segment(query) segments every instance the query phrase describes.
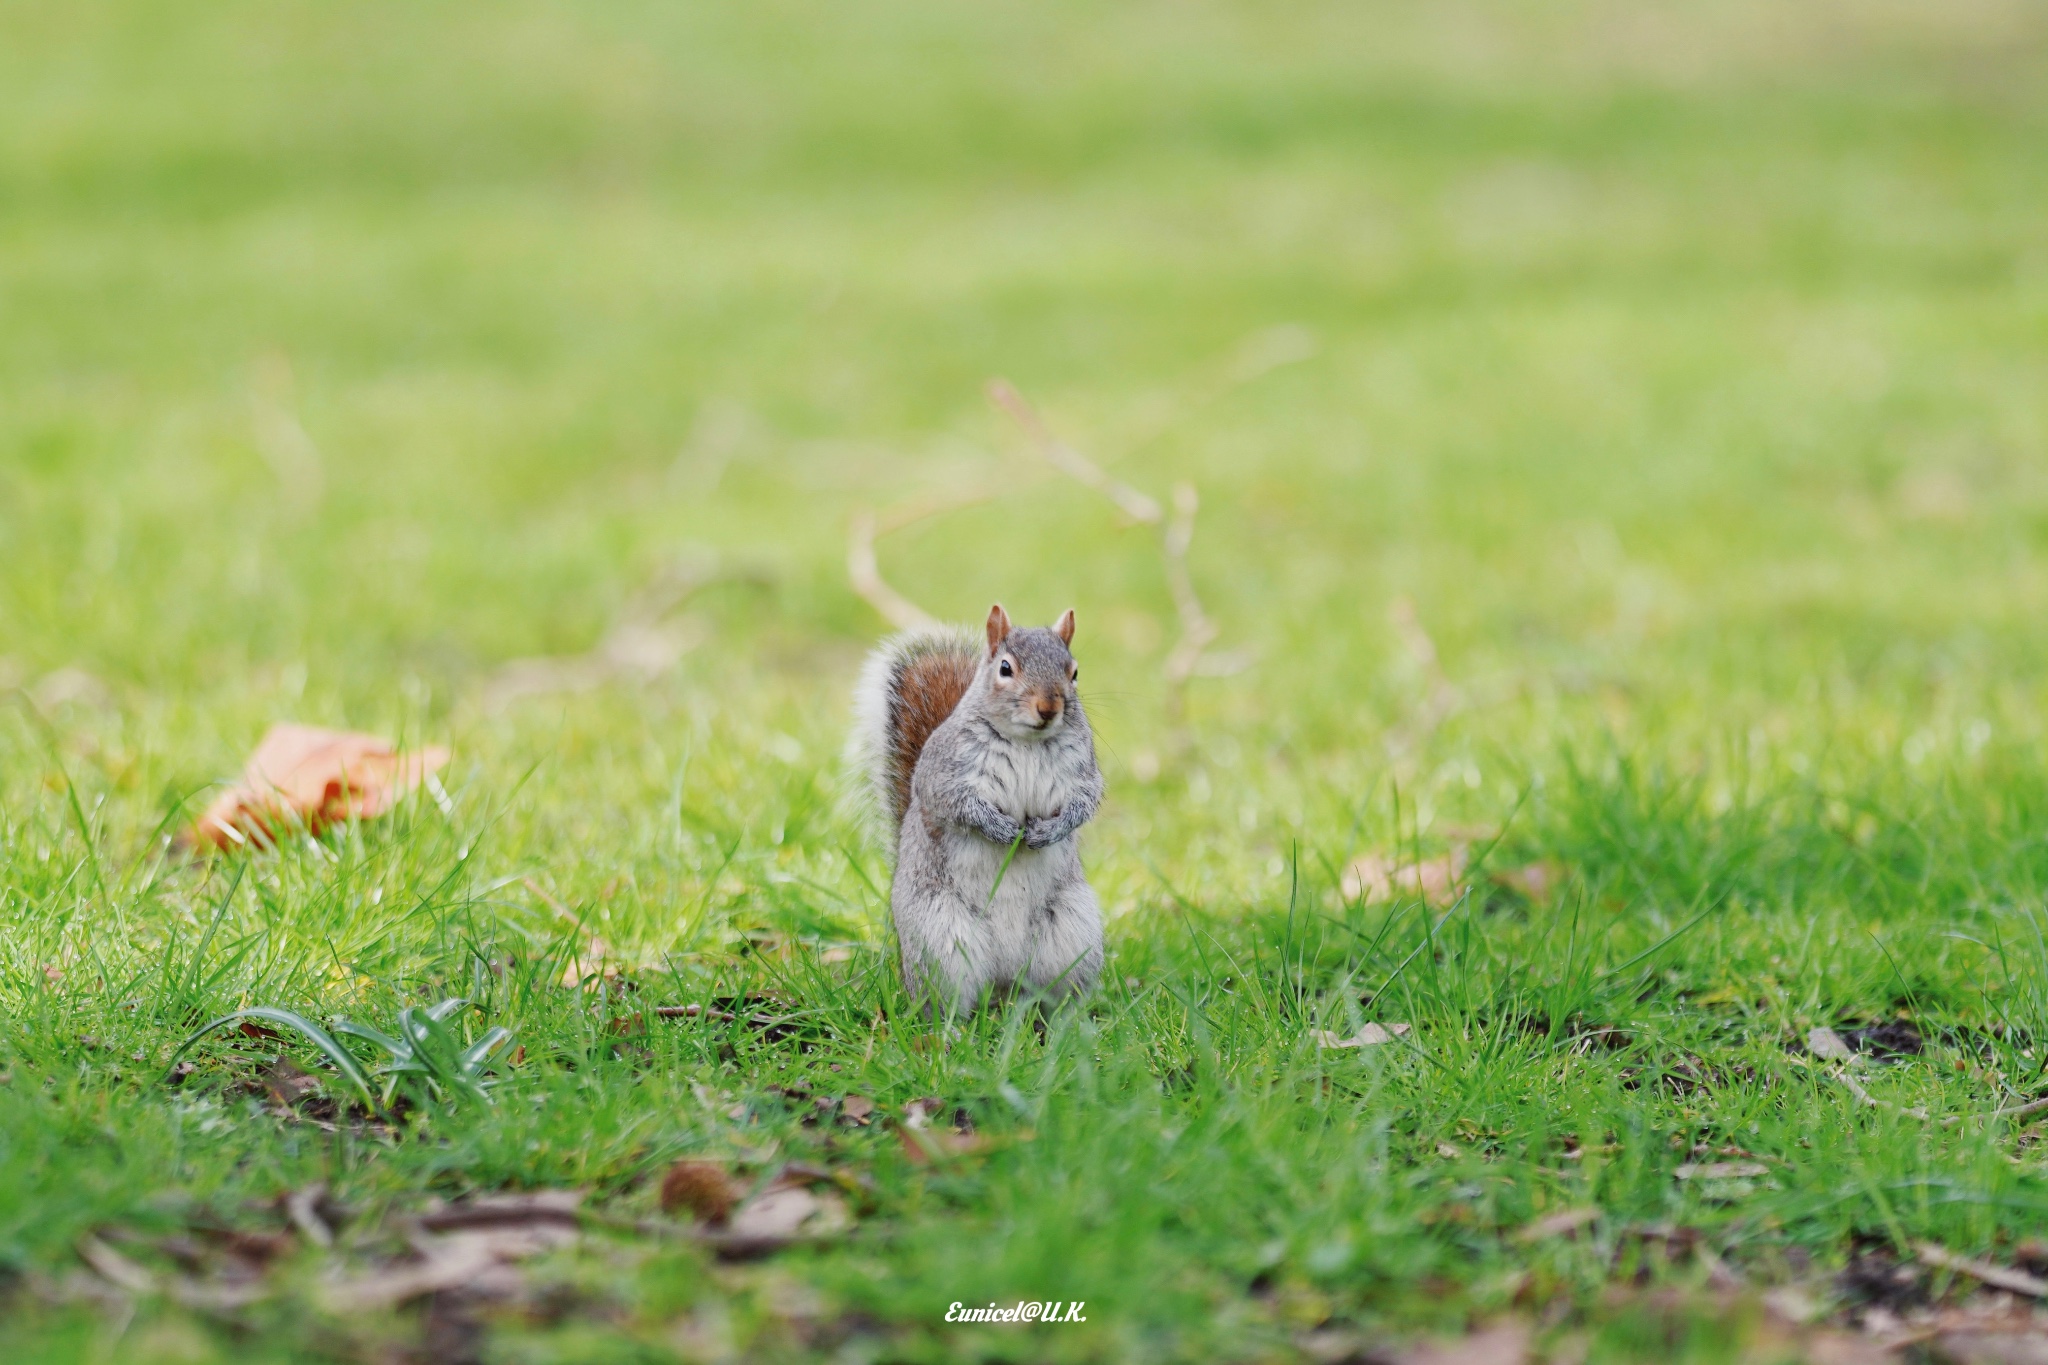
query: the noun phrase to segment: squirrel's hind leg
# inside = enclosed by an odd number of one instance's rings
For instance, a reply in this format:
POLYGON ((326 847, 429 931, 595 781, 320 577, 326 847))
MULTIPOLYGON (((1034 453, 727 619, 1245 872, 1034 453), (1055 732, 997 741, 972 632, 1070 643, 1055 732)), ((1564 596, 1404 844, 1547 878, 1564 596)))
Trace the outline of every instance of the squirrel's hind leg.
POLYGON ((903 951, 902 966, 905 989, 921 1003, 927 1019, 958 1018, 972 1013, 992 983, 986 946, 971 932, 941 939, 926 935, 904 935, 899 928, 903 951))
POLYGON ((1079 998, 1093 992, 1103 966, 1104 952, 1100 910, 1095 894, 1084 878, 1076 877, 1059 888, 1034 926, 1032 950, 1024 976, 1024 983, 1051 1003, 1079 998))

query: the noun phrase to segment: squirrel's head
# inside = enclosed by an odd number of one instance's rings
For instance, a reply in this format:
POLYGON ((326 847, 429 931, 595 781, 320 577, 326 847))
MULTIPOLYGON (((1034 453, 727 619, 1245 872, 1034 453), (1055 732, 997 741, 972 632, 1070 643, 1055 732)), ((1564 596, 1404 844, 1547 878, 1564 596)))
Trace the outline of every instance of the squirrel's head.
POLYGON ((1075 630, 1075 613, 1069 608, 1051 628, 1013 629, 1005 610, 999 604, 992 607, 987 623, 988 654, 985 666, 989 685, 988 718, 1012 739, 1041 738, 1060 730, 1077 701, 1075 689, 1078 671, 1069 647, 1075 630))

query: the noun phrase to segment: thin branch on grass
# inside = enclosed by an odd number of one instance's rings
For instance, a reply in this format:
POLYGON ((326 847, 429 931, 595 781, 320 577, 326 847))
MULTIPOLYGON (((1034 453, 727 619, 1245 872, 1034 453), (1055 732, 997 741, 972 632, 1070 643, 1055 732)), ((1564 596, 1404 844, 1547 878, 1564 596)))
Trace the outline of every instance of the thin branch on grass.
POLYGON ((1080 452, 1056 437, 1035 409, 1008 380, 996 378, 989 381, 986 392, 993 403, 1009 415, 1029 439, 1035 451, 1061 471, 1107 497, 1134 520, 1158 526, 1165 522, 1165 512, 1156 499, 1110 476, 1080 452))
POLYGON ((849 526, 848 563, 849 580, 855 591, 897 630, 932 628, 941 622, 892 587, 881 575, 875 549, 876 538, 930 517, 990 500, 995 494, 984 491, 974 492, 919 499, 890 510, 880 517, 865 509, 857 510, 849 526))
POLYGON ((2048 1098, 2042 1098, 2017 1105, 1997 1109, 1983 1116, 1987 1118, 1997 1118, 2016 1117, 2033 1114, 2048 1109, 2048 1098))
POLYGON ((992 402, 1012 418, 1041 457, 1085 486, 1101 493, 1133 520, 1160 528, 1166 576, 1182 631, 1162 667, 1168 686, 1168 713, 1177 726, 1184 714, 1186 682, 1198 673, 1229 674, 1249 664, 1243 656, 1213 654, 1208 651, 1220 632, 1206 613, 1186 564, 1200 502, 1196 488, 1185 482, 1175 484, 1171 517, 1156 499, 1112 477, 1053 433, 1032 404, 1007 380, 991 379, 987 390, 992 402))
POLYGON ((1178 403, 1173 404, 1122 445, 1124 457, 1148 446, 1175 427, 1231 393, 1279 369, 1311 359, 1320 351, 1315 332, 1299 324, 1282 324, 1250 333, 1232 351, 1197 375, 1178 403))
POLYGON ((1203 661, 1204 653, 1220 632, 1205 613, 1186 565, 1200 499, 1194 486, 1184 482, 1174 485, 1174 516, 1165 533, 1163 544, 1167 579, 1184 632, 1163 665, 1169 685, 1169 700, 1175 721, 1179 720, 1185 685, 1203 661))
MULTIPOLYGON (((1173 487, 1171 514, 1156 498, 1118 479, 1054 433, 1033 405, 1009 381, 996 377, 986 386, 989 399, 1015 422, 1036 452, 1056 469, 1104 496, 1129 519, 1160 529, 1166 576, 1182 631, 1162 665, 1168 688, 1168 712, 1178 727, 1184 714, 1186 684, 1194 676, 1229 676, 1251 665, 1249 652, 1210 650, 1220 631, 1206 613, 1186 564, 1200 502, 1195 487, 1184 482, 1173 487)), ((879 537, 920 519, 995 496, 986 492, 914 502, 880 517, 864 509, 855 514, 849 526, 847 569, 852 589, 896 629, 926 628, 938 624, 935 617, 887 582, 880 570, 874 545, 879 537)), ((1212 378, 1174 414, 1175 420, 1272 371, 1311 358, 1318 349, 1313 332, 1290 325, 1265 329, 1244 339, 1212 378)), ((1155 438, 1170 421, 1140 439, 1141 445, 1155 438)))
POLYGON ((327 1195, 327 1186, 323 1181, 291 1191, 286 1198, 285 1209, 290 1220, 312 1244, 323 1249, 332 1247, 335 1239, 332 1229, 319 1212, 320 1201, 327 1195))
POLYGON ((1865 1106, 1880 1109, 1925 1121, 1929 1116, 1925 1108, 1908 1108, 1877 1100, 1844 1070, 1837 1070, 1830 1073, 1834 1078, 1842 1082, 1865 1106))
POLYGON ((673 616, 693 595, 717 583, 731 581, 766 582, 765 571, 728 566, 712 555, 684 557, 666 566, 629 598, 610 629, 594 648, 581 654, 515 659, 501 666, 484 684, 479 698, 485 711, 496 712, 523 698, 567 692, 589 692, 623 677, 650 682, 672 671, 684 655, 703 642, 709 630, 700 622, 673 616))
POLYGON ((2042 1098, 2017 1105, 1996 1109, 1981 1115, 1952 1115, 1942 1119, 1941 1124, 1945 1127, 1954 1127, 1968 1117, 1978 1117, 1986 1119, 2012 1118, 2031 1115, 2048 1109, 2048 1098, 2042 1098))
MULTIPOLYGON (((1866 1106, 1885 1110, 1925 1121, 1931 1117, 1923 1107, 1905 1107, 1881 1101, 1870 1095, 1866 1089, 1844 1071, 1835 1070, 1828 1073, 1841 1082, 1866 1106)), ((1971 1117, 1990 1119, 2020 1117, 2048 1110, 2048 1098, 2041 1098, 2021 1104, 1996 1109, 1980 1115, 1950 1115, 1939 1120, 1942 1127, 1952 1127, 1971 1117)))
POLYGON ((1915 1245, 1916 1256, 1926 1263, 1969 1276, 1994 1287, 2036 1298, 2048 1298, 2048 1282, 2021 1271, 1961 1256, 1933 1242, 1922 1242, 1915 1245))

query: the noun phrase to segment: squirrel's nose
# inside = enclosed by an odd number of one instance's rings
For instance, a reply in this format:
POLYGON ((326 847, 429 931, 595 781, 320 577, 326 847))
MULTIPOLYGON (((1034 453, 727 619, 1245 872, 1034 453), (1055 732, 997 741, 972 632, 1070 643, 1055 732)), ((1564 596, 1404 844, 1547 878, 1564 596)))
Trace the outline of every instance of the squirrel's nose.
POLYGON ((1034 702, 1037 713, 1041 720, 1049 720, 1060 711, 1061 705, 1057 698, 1050 697, 1041 697, 1034 702))

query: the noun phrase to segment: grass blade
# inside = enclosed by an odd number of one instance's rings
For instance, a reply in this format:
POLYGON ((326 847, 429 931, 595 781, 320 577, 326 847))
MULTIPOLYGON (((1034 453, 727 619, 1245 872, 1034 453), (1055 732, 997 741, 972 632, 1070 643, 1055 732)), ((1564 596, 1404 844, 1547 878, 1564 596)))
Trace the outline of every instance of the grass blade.
POLYGON ((368 1107, 376 1109, 371 1083, 357 1059, 328 1032, 312 1021, 294 1012, 274 1007, 258 1006, 236 1011, 213 1020, 186 1038, 175 1051, 166 1067, 165 1078, 189 1049, 210 1033, 229 1024, 251 1019, 259 1020, 292 1029, 306 1038, 347 1080, 368 1107))

